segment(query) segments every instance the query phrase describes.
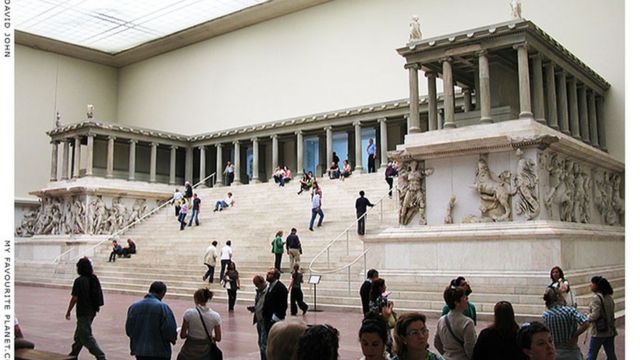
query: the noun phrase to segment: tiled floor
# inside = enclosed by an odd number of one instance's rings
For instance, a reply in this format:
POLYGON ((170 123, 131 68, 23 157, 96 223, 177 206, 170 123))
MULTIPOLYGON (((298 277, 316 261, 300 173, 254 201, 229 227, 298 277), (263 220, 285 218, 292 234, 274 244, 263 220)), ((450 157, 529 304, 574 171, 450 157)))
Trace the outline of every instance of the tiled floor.
MULTIPOLYGON (((38 287, 16 286, 16 313, 26 338, 36 344, 36 348, 65 354, 69 352, 75 326, 75 313, 69 322, 64 317, 68 305, 70 289, 61 289, 38 287)), ((132 302, 139 300, 139 296, 105 293, 105 305, 94 321, 93 333, 108 359, 115 360, 132 358, 129 354, 129 342, 124 330, 127 309, 132 302)), ((237 304, 235 313, 227 313, 226 304, 214 303, 213 308, 221 314, 223 320, 221 348, 227 360, 250 360, 259 359, 257 348, 257 337, 250 313, 246 309, 246 304, 237 304)), ((327 311, 325 312, 308 312, 303 319, 308 323, 328 323, 340 330, 340 359, 359 359, 361 355, 357 334, 361 318, 360 313, 327 311)), ((184 310, 194 305, 191 301, 172 299, 163 300, 173 309, 179 327, 184 310)), ((625 332, 622 326, 616 339, 617 359, 625 360, 625 332)), ((80 355, 80 360, 94 358, 84 349, 80 355)), ((182 344, 180 339, 173 349, 174 360, 182 344)), ((436 320, 430 317, 427 322, 430 329, 434 329, 436 320)), ((487 326, 488 322, 478 322, 477 333, 487 326)), ((579 340, 584 353, 588 344, 583 344, 584 334, 579 340)))

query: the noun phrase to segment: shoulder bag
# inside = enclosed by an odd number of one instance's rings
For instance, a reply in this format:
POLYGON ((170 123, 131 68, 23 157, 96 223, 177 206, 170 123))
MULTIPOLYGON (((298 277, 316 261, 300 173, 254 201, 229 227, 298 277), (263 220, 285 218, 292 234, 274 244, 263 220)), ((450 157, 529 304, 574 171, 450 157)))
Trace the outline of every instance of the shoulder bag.
POLYGON ((210 359, 213 360, 223 360, 223 355, 222 351, 218 348, 216 343, 212 340, 211 335, 212 334, 208 331, 206 326, 202 315, 200 311, 196 305, 196 310, 197 310, 200 317, 201 321, 211 345, 211 349, 209 355, 210 359))
POLYGON ((605 332, 609 330, 606 311, 604 302, 602 297, 598 294, 596 294, 600 300, 602 306, 601 308, 601 312, 600 316, 596 321, 595 323, 597 332, 605 332))
POLYGON ((445 315, 445 323, 449 331, 452 336, 460 345, 464 347, 464 341, 462 340, 454 333, 450 324, 449 317, 448 315, 445 315))

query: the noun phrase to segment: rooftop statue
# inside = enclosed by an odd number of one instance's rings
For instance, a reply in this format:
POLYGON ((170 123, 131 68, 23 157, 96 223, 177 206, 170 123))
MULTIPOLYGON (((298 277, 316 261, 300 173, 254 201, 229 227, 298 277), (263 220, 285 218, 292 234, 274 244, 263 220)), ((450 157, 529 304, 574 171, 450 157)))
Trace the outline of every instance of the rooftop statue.
POLYGON ((411 42, 420 41, 422 38, 422 34, 420 28, 419 18, 417 15, 413 15, 411 23, 410 21, 410 28, 409 41, 411 42))
POLYGON ((522 8, 521 1, 519 0, 511 0, 510 4, 511 8, 511 12, 513 19, 522 19, 522 8))

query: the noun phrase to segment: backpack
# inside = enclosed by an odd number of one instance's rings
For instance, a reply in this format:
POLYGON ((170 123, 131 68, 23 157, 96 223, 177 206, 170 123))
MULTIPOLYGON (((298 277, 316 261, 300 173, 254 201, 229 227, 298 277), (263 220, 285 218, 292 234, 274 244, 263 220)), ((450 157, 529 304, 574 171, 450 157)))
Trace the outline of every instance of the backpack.
POLYGON ((100 307, 104 305, 104 300, 100 282, 96 275, 91 275, 89 278, 89 283, 90 303, 95 311, 99 313, 100 307))

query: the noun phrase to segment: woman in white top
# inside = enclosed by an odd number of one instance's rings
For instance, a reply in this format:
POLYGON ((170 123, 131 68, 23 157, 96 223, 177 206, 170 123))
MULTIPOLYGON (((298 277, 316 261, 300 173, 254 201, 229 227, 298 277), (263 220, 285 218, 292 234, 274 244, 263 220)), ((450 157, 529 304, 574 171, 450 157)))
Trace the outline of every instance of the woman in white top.
POLYGON ((210 359, 210 351, 217 351, 217 347, 216 343, 221 341, 221 318, 219 314, 206 306, 207 302, 212 299, 213 294, 209 289, 204 288, 197 290, 194 294, 194 298, 195 308, 189 308, 184 312, 182 325, 179 337, 186 340, 177 358, 179 360, 206 360, 210 359))
POLYGON ((570 306, 577 307, 573 294, 570 288, 569 282, 564 275, 562 269, 558 266, 554 266, 550 272, 550 277, 552 281, 549 287, 557 288, 565 301, 566 305, 570 306))
POLYGON ((473 321, 462 313, 468 306, 468 299, 463 288, 451 286, 446 288, 443 295, 445 301, 451 310, 448 314, 442 316, 438 321, 434 344, 436 348, 443 356, 447 360, 468 360, 472 359, 473 352, 477 337, 476 334, 473 321))

